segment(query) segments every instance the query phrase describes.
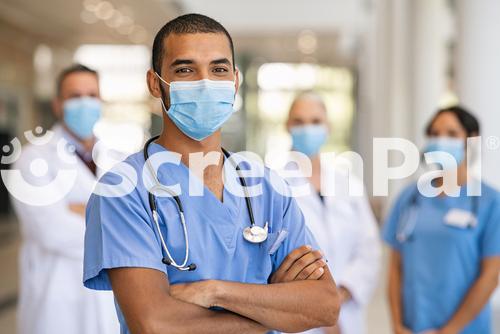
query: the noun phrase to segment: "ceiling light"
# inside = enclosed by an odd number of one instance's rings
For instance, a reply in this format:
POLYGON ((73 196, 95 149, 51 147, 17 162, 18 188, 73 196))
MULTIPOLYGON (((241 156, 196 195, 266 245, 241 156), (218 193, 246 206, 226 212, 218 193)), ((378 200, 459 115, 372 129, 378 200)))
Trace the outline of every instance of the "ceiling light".
POLYGON ((148 37, 148 33, 146 29, 144 27, 137 25, 136 24, 133 28, 132 32, 129 37, 131 41, 138 44, 146 42, 148 37))
POLYGON ((98 20, 94 13, 84 9, 85 10, 82 10, 80 14, 80 18, 82 21, 83 22, 89 24, 93 24, 97 22, 98 20))
POLYGON ((123 16, 120 11, 116 10, 114 10, 112 15, 106 22, 107 25, 112 28, 117 28, 122 25, 123 17, 123 16))
POLYGON ((95 10, 95 13, 98 18, 102 20, 107 20, 111 18, 114 12, 114 8, 112 4, 110 2, 106 1, 101 1, 97 6, 95 10))
POLYGON ((96 10, 97 6, 100 2, 100 0, 84 0, 83 3, 83 7, 88 11, 92 12, 96 10))
POLYGON ((313 54, 317 49, 318 43, 316 35, 313 31, 307 30, 303 30, 299 35, 297 41, 297 46, 300 52, 301 52, 308 55, 313 54))
POLYGON ((128 16, 122 16, 121 24, 120 25, 117 29, 117 30, 120 34, 127 35, 131 34, 134 28, 134 21, 128 16))

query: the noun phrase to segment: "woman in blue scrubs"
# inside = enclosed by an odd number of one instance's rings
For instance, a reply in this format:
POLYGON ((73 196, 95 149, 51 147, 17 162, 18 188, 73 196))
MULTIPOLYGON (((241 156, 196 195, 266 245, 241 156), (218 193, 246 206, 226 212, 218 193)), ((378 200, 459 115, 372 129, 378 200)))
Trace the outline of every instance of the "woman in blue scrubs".
MULTIPOLYGON (((384 239, 391 248, 388 279, 389 287, 389 299, 394 331, 399 334, 414 333, 467 333, 474 334, 491 333, 491 314, 489 298, 497 286, 500 269, 500 193, 481 181, 481 196, 467 196, 467 166, 465 145, 468 137, 479 136, 479 124, 475 117, 460 106, 438 111, 429 124, 426 132, 429 142, 424 152, 444 151, 452 155, 457 162, 456 166, 442 166, 443 173, 456 172, 460 192, 456 198, 443 193, 435 197, 425 197, 418 190, 416 185, 409 186, 400 194, 386 222, 383 233, 384 239)), ((435 178, 431 184, 435 187, 443 186, 443 178, 435 178)))

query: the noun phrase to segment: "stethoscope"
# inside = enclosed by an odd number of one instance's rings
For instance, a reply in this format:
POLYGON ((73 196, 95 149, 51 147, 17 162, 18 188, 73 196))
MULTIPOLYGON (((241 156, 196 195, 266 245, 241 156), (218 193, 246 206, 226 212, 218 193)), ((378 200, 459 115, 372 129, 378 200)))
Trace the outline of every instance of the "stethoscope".
MULTIPOLYGON (((418 201, 419 193, 417 188, 410 198, 409 207, 400 215, 399 219, 396 234, 396 238, 400 243, 404 243, 411 240, 414 231, 417 224, 418 216, 418 201)), ((472 196, 471 202, 472 212, 476 218, 477 217, 479 196, 472 196)))
MULTIPOLYGON (((157 177, 153 166, 150 160, 148 151, 150 144, 160 137, 156 136, 149 139, 145 144, 143 150, 143 155, 155 184, 153 188, 160 188, 168 192, 172 197, 176 203, 183 231, 185 246, 185 255, 181 264, 177 263, 173 258, 166 243, 160 228, 155 195, 148 189, 148 196, 149 204, 155 226, 161 241, 161 245, 167 256, 162 258, 162 262, 167 265, 175 268, 181 271, 193 271, 198 267, 193 263, 187 265, 189 257, 189 239, 186 224, 183 205, 178 195, 174 194, 172 190, 162 186, 157 177)), ((267 221, 263 227, 256 225, 252 207, 245 180, 241 174, 239 166, 232 162, 238 174, 239 180, 243 188, 248 213, 250 220, 250 225, 243 230, 243 238, 249 242, 256 244, 264 242, 268 236, 268 225, 267 221)), ((231 156, 223 147, 222 152, 227 159, 231 156)))

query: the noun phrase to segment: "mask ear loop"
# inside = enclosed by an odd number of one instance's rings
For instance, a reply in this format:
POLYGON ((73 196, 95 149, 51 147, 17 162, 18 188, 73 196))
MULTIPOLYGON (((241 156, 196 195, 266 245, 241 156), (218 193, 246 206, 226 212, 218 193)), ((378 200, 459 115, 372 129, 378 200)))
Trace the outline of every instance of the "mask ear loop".
MULTIPOLYGON (((162 93, 162 98, 160 98, 160 101, 163 109, 165 113, 168 113, 168 111, 163 101, 163 92, 160 86, 160 90, 162 93)), ((172 85, 166 81, 155 71, 155 75, 159 78, 160 81, 164 83, 170 87, 172 85)))
POLYGON ((172 85, 166 81, 156 72, 154 72, 157 77, 164 83, 170 87, 172 85))

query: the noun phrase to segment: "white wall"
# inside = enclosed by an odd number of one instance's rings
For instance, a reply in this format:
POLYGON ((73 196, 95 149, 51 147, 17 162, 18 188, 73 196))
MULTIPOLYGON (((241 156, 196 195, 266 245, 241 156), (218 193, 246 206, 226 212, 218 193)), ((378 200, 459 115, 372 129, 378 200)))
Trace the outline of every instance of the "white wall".
MULTIPOLYGON (((481 134, 484 140, 491 136, 496 139, 500 138, 500 4, 499 0, 460 0, 458 8, 459 12, 458 22, 459 26, 459 33, 457 41, 458 50, 457 59, 457 85, 460 101, 479 117, 482 128, 481 134)), ((483 148, 483 177, 500 189, 500 149, 490 149, 486 144, 483 148)))

